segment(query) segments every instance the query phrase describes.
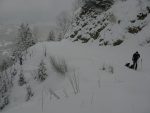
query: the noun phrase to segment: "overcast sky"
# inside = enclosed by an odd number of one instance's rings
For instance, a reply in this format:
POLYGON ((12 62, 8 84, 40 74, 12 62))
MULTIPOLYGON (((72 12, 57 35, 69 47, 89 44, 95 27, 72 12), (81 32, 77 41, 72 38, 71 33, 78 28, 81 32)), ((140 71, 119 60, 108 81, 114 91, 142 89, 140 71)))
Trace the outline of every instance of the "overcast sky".
POLYGON ((0 0, 0 24, 11 23, 11 24, 16 23, 24 22, 33 23, 43 23, 52 22, 56 19, 55 18, 61 11, 66 10, 71 10, 73 0, 0 0))

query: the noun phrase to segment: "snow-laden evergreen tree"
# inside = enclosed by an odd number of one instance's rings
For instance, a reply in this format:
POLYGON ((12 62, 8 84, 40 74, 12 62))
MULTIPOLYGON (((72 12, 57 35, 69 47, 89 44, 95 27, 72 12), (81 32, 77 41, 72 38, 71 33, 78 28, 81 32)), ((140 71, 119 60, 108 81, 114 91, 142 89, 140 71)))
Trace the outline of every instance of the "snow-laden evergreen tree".
POLYGON ((0 71, 2 72, 6 71, 9 66, 8 62, 5 60, 3 60, 0 66, 0 71))
POLYGON ((22 86, 27 83, 26 82, 24 75, 23 70, 21 70, 19 76, 19 81, 18 82, 19 86, 22 86))
POLYGON ((0 110, 2 110, 9 102, 9 94, 10 88, 8 84, 6 83, 8 83, 8 79, 6 79, 4 74, 0 73, 0 110))
POLYGON ((71 25, 71 20, 72 16, 69 12, 65 11, 62 11, 56 18, 56 23, 59 31, 62 35, 63 38, 64 36, 68 30, 70 25, 71 25))
POLYGON ((49 33, 49 35, 47 41, 55 41, 56 39, 55 38, 55 34, 53 30, 52 29, 49 33))
POLYGON ((13 54, 14 58, 22 57, 22 53, 26 51, 27 51, 28 48, 32 46, 36 43, 36 41, 28 24, 21 24, 18 30, 18 37, 16 41, 16 45, 15 49, 12 54, 13 54))
POLYGON ((39 66, 38 72, 38 76, 37 79, 41 82, 43 81, 47 78, 48 74, 47 76, 47 71, 44 61, 42 60, 39 66))
POLYGON ((8 73, 8 69, 12 64, 8 58, 7 60, 3 60, 1 64, 0 65, 0 110, 2 110, 8 103, 9 105, 9 97, 10 91, 13 85, 12 82, 11 75, 12 74, 8 73))
POLYGON ((3 81, 5 81, 7 88, 5 89, 10 89, 8 88, 12 87, 10 83, 11 83, 11 77, 10 73, 8 73, 7 69, 12 65, 9 60, 5 61, 7 60, 3 60, 0 66, 0 70, 3 81))
POLYGON ((57 41, 61 41, 63 38, 62 39, 63 36, 61 32, 60 32, 58 36, 57 41))

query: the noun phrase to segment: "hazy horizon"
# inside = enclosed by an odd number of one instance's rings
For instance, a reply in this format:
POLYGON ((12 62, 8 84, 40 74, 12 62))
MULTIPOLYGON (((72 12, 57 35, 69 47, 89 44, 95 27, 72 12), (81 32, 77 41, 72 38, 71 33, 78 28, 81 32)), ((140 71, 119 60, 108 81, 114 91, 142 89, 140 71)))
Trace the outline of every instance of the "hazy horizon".
POLYGON ((26 22, 31 24, 44 23, 52 23, 54 22, 57 15, 61 12, 65 10, 71 10, 73 0, 0 0, 0 24, 18 24, 22 22, 26 22))

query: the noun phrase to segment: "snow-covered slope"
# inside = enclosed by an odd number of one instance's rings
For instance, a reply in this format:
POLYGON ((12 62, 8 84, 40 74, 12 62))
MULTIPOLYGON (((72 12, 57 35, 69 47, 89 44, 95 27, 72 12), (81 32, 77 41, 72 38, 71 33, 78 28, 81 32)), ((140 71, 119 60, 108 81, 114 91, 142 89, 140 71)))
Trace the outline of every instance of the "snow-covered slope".
MULTIPOLYGON (((110 9, 106 11, 102 11, 99 9, 92 10, 86 13, 82 13, 85 11, 84 10, 83 8, 79 8, 75 13, 75 15, 74 19, 72 23, 72 27, 71 27, 66 35, 66 37, 74 42, 77 41, 83 43, 93 43, 101 46, 102 45, 114 45, 114 46, 118 45, 131 38, 136 38, 138 34, 142 34, 141 32, 150 22, 150 1, 148 0, 116 0, 114 4, 110 9)), ((149 27, 146 29, 150 29, 149 27)))
POLYGON ((101 12, 98 10, 93 11, 89 14, 79 17, 81 10, 76 11, 72 28, 66 34, 67 39, 65 39, 60 42, 41 42, 28 49, 27 53, 23 59, 23 65, 19 66, 19 61, 7 70, 10 72, 15 69, 17 70, 17 74, 13 78, 13 86, 11 89, 9 97, 9 104, 0 112, 5 113, 77 113, 149 113, 150 111, 150 63, 150 19, 149 0, 116 0, 115 4, 110 9, 105 12, 101 12), (138 65, 138 71, 129 69, 124 65, 128 62, 132 63, 132 56, 135 51, 139 51, 141 56, 138 65), (41 61, 43 61, 47 70, 46 72, 48 76, 45 81, 41 82, 37 79, 37 74, 41 61), (65 69, 65 73, 57 71, 50 58, 54 58, 61 68, 61 69, 65 69), (19 78, 19 74, 23 72, 26 82, 23 86, 18 85, 19 78), (30 100, 26 101, 27 95, 27 87, 30 87, 34 95, 32 96, 30 100), (119 40, 124 41, 121 45, 114 43, 119 40), (98 46, 101 45, 110 45, 108 44, 116 46, 115 47, 109 46, 98 46), (85 43, 87 44, 76 43, 73 41, 85 43))
POLYGON ((18 86, 18 76, 14 81, 14 86, 11 93, 10 100, 10 104, 4 109, 3 113, 42 113, 40 112, 49 113, 49 112, 56 113, 97 113, 101 112, 106 113, 150 113, 150 97, 149 99, 150 91, 150 75, 149 77, 150 69, 150 62, 149 58, 150 54, 150 47, 132 46, 127 43, 119 47, 96 47, 84 46, 79 44, 75 44, 65 40, 61 42, 40 43, 29 49, 29 53, 32 52, 31 58, 28 56, 22 67, 16 65, 17 70, 23 69, 27 83, 22 86, 18 86), (65 59, 66 63, 69 67, 65 77, 60 76, 51 66, 49 62, 49 56, 54 56, 60 59, 65 59), (36 71, 41 60, 44 60, 47 66, 48 72, 48 78, 43 83, 39 83, 35 78, 33 73, 36 71), (130 70, 123 65, 127 62, 131 62, 132 53, 137 50, 138 49, 140 53, 143 60, 142 65, 140 61, 138 71, 130 70), (76 74, 80 91, 75 95, 72 87, 69 81, 70 76, 74 75, 74 73, 76 74), (26 93, 26 86, 31 86, 32 91, 34 92, 34 96, 27 102, 25 102, 26 93), (52 89, 59 97, 59 99, 54 96, 55 95, 50 96, 49 89, 52 89), (44 56, 45 46, 47 49, 47 57, 44 56))

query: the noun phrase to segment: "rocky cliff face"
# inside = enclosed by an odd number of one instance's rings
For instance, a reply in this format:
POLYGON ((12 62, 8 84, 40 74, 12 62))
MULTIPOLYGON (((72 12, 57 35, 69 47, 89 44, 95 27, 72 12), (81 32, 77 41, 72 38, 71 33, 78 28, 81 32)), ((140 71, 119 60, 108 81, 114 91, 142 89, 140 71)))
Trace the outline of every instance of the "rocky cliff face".
MULTIPOLYGON (((106 45, 104 46, 111 45, 116 46, 121 44, 126 40, 134 37, 138 37, 138 35, 143 33, 144 32, 144 28, 146 29, 150 29, 150 27, 148 27, 150 23, 150 1, 148 0, 117 0, 112 2, 105 0, 103 0, 103 4, 98 2, 99 0, 94 4, 93 2, 88 2, 77 10, 74 14, 74 18, 72 22, 72 25, 66 35, 66 39, 67 38, 74 42, 89 43, 95 43, 100 46, 106 45)), ((148 41, 147 37, 145 37, 148 41)))

